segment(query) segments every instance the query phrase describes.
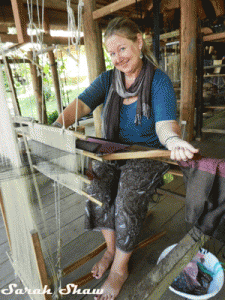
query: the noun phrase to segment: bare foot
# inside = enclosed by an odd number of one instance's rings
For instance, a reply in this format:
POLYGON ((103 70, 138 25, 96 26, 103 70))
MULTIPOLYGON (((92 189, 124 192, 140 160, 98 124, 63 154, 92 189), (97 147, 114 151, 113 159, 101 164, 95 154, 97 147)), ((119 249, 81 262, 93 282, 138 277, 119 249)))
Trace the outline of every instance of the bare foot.
POLYGON ((114 254, 113 254, 107 250, 106 250, 103 256, 100 261, 96 263, 93 267, 91 272, 93 273, 93 277, 97 279, 100 279, 104 273, 110 266, 113 261, 114 257, 114 254))
POLYGON ((95 296, 94 299, 95 300, 114 300, 118 295, 123 285, 128 277, 128 273, 120 274, 116 272, 112 271, 110 271, 110 273, 107 279, 101 288, 102 290, 103 288, 103 294, 95 296))

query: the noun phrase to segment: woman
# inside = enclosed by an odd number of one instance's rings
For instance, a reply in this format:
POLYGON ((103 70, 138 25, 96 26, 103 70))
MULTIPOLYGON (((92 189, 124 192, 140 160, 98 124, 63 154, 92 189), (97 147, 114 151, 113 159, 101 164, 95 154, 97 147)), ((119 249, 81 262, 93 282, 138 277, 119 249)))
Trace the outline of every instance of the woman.
MULTIPOLYGON (((117 17, 110 22, 105 33, 105 45, 115 69, 102 73, 78 98, 78 118, 88 114, 100 104, 104 102, 103 117, 103 136, 108 139, 128 144, 138 144, 158 148, 166 148, 171 150, 171 159, 178 160, 190 160, 198 150, 193 147, 188 143, 180 139, 180 128, 176 120, 176 101, 172 84, 167 75, 157 68, 157 63, 147 48, 140 32, 136 24, 127 18, 117 17)), ((97 279, 101 278, 105 271, 111 266, 109 275, 103 286, 104 293, 94 298, 98 300, 107 300, 115 299, 119 293, 123 284, 128 276, 128 263, 133 250, 137 242, 147 210, 148 201, 161 177, 167 170, 167 166, 160 162, 148 160, 129 160, 122 165, 112 164, 101 164, 95 161, 92 166, 96 177, 88 192, 96 197, 104 203, 103 209, 87 200, 86 215, 86 229, 101 230, 106 241, 107 249, 101 260, 92 269, 93 276, 97 279), (115 187, 119 187, 115 194, 115 187)), ((64 110, 65 123, 66 127, 74 123, 76 105, 74 101, 64 110)), ((57 120, 59 127, 62 123, 62 115, 57 120)))

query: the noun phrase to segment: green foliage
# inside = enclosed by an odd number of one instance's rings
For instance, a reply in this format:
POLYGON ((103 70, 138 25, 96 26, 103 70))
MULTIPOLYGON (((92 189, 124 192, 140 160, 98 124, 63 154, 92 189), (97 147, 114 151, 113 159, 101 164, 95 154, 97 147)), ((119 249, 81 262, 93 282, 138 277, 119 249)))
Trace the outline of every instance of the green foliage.
POLYGON ((112 68, 114 67, 111 61, 111 59, 108 53, 105 48, 104 46, 103 50, 104 48, 104 55, 106 67, 106 70, 114 69, 112 68))
POLYGON ((171 174, 167 174, 169 173, 165 174, 163 177, 164 183, 165 184, 172 182, 174 180, 174 176, 171 174))
POLYGON ((55 122, 58 117, 58 111, 56 110, 52 112, 47 114, 48 124, 50 125, 55 122))
POLYGON ((45 87, 44 90, 44 96, 46 101, 47 101, 51 100, 52 96, 51 89, 49 87, 45 87))
POLYGON ((7 78, 6 74, 4 70, 2 70, 3 72, 2 71, 3 75, 3 78, 5 87, 7 92, 10 90, 7 78))

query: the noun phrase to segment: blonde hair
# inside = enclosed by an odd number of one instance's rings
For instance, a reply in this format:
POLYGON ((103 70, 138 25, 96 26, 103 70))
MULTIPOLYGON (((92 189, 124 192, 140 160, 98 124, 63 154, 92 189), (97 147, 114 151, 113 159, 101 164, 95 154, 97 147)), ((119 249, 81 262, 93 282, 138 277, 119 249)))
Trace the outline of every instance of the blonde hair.
MULTIPOLYGON (((118 35, 126 38, 134 42, 138 41, 137 40, 137 34, 142 34, 137 24, 128 18, 126 17, 117 17, 112 20, 109 23, 106 29, 104 36, 105 41, 110 37, 113 35, 118 35)), ((158 67, 158 63, 156 59, 150 50, 147 46, 145 41, 143 38, 143 45, 141 50, 143 54, 144 55, 157 67, 158 67)))

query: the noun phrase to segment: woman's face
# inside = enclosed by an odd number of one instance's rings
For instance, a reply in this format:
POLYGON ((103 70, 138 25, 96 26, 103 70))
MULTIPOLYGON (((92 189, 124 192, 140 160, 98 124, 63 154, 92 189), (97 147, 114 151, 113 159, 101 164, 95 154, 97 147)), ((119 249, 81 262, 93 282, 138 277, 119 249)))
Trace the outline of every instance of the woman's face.
POLYGON ((113 35, 109 37, 106 41, 106 48, 109 53, 110 56, 113 64, 116 68, 127 75, 130 75, 142 67, 142 61, 140 58, 140 54, 143 42, 141 34, 137 34, 137 40, 134 42, 124 37, 122 37, 118 35, 113 35))

